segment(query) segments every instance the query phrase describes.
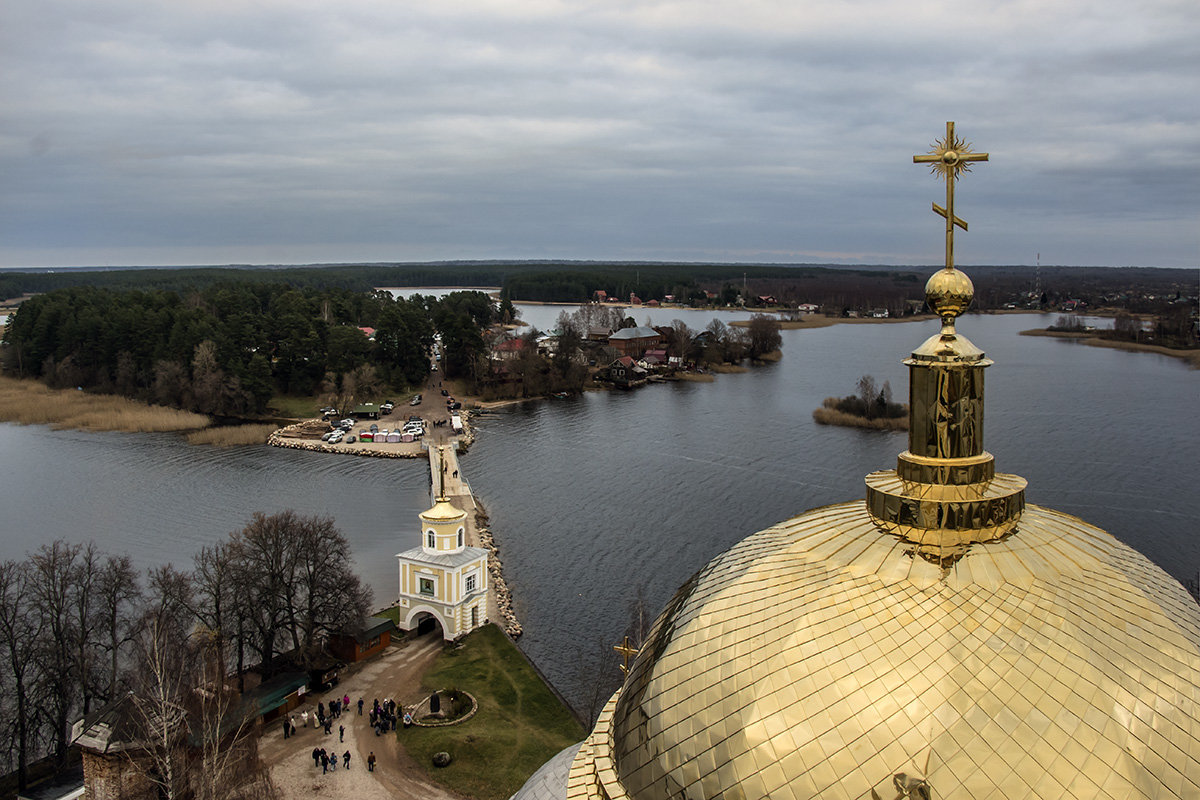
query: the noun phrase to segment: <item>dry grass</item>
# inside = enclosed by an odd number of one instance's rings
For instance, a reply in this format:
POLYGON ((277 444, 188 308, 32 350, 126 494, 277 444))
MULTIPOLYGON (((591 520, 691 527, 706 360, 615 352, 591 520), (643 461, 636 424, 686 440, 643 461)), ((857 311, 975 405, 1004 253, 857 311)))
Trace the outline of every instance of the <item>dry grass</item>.
POLYGON ((713 382, 717 379, 712 374, 680 371, 675 373, 672 377, 673 380, 696 382, 713 382))
POLYGON ((827 398, 821 407, 813 411, 813 419, 820 424, 854 427, 872 430, 904 431, 908 429, 908 415, 897 418, 878 418, 870 419, 850 414, 840 411, 834 407, 839 400, 836 398, 827 398))
POLYGON ((778 349, 763 354, 754 360, 757 362, 779 362, 782 358, 782 352, 778 349))
POLYGON ((49 425, 57 429, 75 429, 89 431, 156 432, 192 430, 205 427, 211 422, 206 416, 159 406, 154 406, 117 396, 90 394, 75 390, 53 390, 36 381, 0 377, 0 421, 49 425))
POLYGON ((273 424, 247 424, 242 425, 214 427, 188 433, 186 438, 190 444, 223 447, 262 444, 266 443, 268 438, 278 427, 273 424))
POLYGON ((716 363, 707 365, 705 368, 714 373, 744 373, 749 371, 748 367, 738 364, 716 363))
POLYGON ((1186 350, 1170 348, 1159 345, 1104 339, 1095 332, 1082 332, 1052 331, 1044 329, 1021 330, 1020 335, 1072 339, 1078 340, 1087 345, 1136 352, 1152 352, 1186 361, 1192 369, 1200 369, 1200 350, 1186 350))

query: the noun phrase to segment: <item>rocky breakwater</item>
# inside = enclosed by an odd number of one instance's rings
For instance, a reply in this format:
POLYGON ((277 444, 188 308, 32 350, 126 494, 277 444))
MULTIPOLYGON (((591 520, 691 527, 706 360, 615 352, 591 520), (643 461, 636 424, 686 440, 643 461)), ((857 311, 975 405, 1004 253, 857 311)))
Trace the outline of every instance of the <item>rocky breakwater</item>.
POLYGON ((482 506, 477 504, 475 525, 480 545, 488 551, 487 567, 496 605, 496 612, 500 617, 500 626, 511 638, 516 639, 522 634, 523 629, 513 610, 512 595, 503 577, 503 566, 499 556, 499 550, 489 526, 489 518, 482 506))

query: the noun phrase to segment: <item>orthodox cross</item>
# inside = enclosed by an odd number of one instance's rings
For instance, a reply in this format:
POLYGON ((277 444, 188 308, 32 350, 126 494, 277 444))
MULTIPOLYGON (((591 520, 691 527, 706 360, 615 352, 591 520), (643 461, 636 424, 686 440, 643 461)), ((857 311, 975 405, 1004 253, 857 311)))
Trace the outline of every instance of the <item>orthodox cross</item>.
POLYGON ((970 162, 988 161, 988 153, 970 153, 971 144, 955 137, 955 123, 949 120, 946 124, 946 137, 934 143, 929 154, 912 156, 914 163, 930 163, 932 172, 943 178, 946 183, 946 204, 944 208, 933 202, 933 211, 946 218, 945 269, 953 269, 954 263, 953 258, 954 226, 957 225, 966 231, 967 223, 954 215, 954 185, 960 173, 970 171, 970 162))
POLYGON ((622 644, 613 647, 614 650, 622 655, 623 663, 620 665, 623 675, 628 676, 629 672, 629 663, 631 658, 637 655, 638 649, 633 647, 628 635, 624 636, 622 644))

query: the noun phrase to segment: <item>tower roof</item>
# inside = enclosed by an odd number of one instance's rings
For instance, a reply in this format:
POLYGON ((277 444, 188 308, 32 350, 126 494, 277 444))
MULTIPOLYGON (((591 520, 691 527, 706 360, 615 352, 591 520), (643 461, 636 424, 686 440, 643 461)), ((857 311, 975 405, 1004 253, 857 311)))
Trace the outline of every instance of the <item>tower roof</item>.
POLYGON ((441 523, 463 520, 467 517, 467 513, 453 505, 444 497, 438 497, 434 506, 418 515, 424 522, 441 523))

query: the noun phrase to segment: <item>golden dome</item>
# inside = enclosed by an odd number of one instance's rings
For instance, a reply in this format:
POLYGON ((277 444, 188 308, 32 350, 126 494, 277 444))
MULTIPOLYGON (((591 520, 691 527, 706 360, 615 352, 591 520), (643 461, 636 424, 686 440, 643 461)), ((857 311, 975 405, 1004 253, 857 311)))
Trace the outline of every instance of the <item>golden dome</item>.
POLYGON ((466 518, 467 513, 453 505, 445 497, 439 497, 433 507, 419 514, 419 516, 422 520, 433 523, 445 522, 461 520, 466 518))
POLYGON ((1018 535, 973 546, 949 568, 922 558, 903 540, 880 529, 860 501, 817 509, 749 537, 713 561, 681 588, 653 629, 607 717, 588 741, 591 759, 577 756, 571 784, 592 787, 585 796, 646 798, 779 798, 895 796, 895 775, 926 783, 932 798, 1200 797, 1200 609, 1181 586, 1137 552, 1074 517, 1034 506, 1026 508, 1018 535))

